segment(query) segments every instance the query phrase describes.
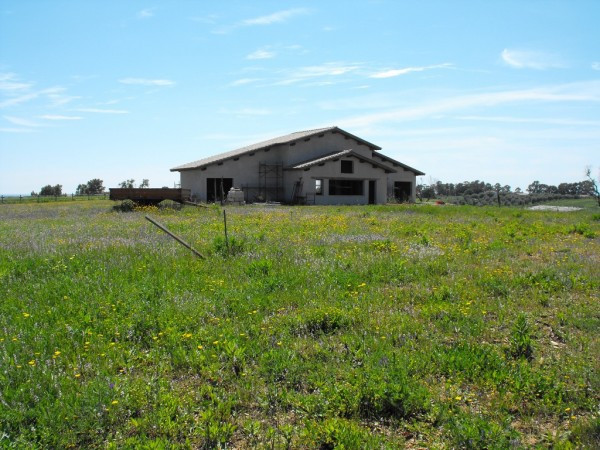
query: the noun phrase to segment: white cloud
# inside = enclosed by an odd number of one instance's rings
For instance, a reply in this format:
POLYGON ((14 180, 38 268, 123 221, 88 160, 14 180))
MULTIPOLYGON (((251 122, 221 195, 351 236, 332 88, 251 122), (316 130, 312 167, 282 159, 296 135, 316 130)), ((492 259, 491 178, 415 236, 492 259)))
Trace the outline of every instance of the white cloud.
POLYGON ((40 124, 35 122, 28 119, 21 118, 12 116, 3 116, 4 119, 13 124, 16 125, 23 127, 27 127, 34 128, 42 126, 40 124))
POLYGON ((593 62, 591 66, 593 70, 595 70, 600 71, 600 62, 593 62))
POLYGON ((600 121, 588 120, 580 120, 561 118, 526 118, 520 117, 498 116, 459 116, 454 119, 469 121, 483 121, 490 122, 513 123, 534 123, 555 125, 576 126, 591 126, 600 127, 600 121))
POLYGON ((10 97, 0 102, 0 108, 4 108, 13 106, 30 101, 36 99, 40 97, 46 97, 51 100, 52 104, 56 105, 57 99, 62 98, 62 94, 60 94, 66 90, 61 87, 53 87, 35 91, 27 92, 27 89, 24 89, 25 93, 18 93, 22 95, 19 95, 10 97))
POLYGON ((311 81, 316 78, 336 77, 354 72, 360 69, 363 66, 360 64, 332 62, 316 66, 307 66, 288 71, 284 79, 277 82, 274 84, 281 85, 288 85, 304 81, 311 81))
POLYGON ((265 59, 269 59, 275 57, 276 53, 275 52, 264 49, 259 49, 255 51, 246 56, 246 59, 253 60, 265 59))
POLYGON ((137 17, 140 19, 146 19, 154 16, 154 12, 155 8, 146 8, 144 9, 143 9, 137 13, 137 17))
POLYGON ((397 108, 381 112, 352 117, 338 121, 339 126, 354 127, 362 127, 380 123, 408 121, 431 117, 441 114, 473 108, 489 108, 499 105, 513 103, 542 102, 600 102, 600 80, 598 81, 580 82, 547 86, 521 90, 495 91, 440 99, 417 106, 408 108, 397 108))
POLYGON ((64 121, 81 120, 82 118, 83 117, 75 116, 55 115, 43 115, 37 117, 45 120, 58 121, 64 121))
POLYGON ((261 80, 262 79, 256 78, 243 78, 233 81, 231 84, 231 86, 240 86, 249 84, 257 82, 261 80))
POLYGON ((134 78, 125 78, 119 80, 120 83, 125 84, 133 85, 154 86, 171 86, 175 85, 175 81, 164 79, 156 79, 134 78))
POLYGON ((560 68, 565 67, 564 63, 557 57, 551 54, 542 52, 525 50, 514 50, 504 49, 501 53, 501 57, 505 64, 515 68, 525 68, 541 70, 552 68, 560 68))
POLYGON ((308 10, 304 8, 294 8, 291 9, 280 11, 267 15, 242 21, 242 24, 247 26, 262 25, 271 25, 271 24, 284 22, 289 19, 295 16, 306 14, 308 10))
POLYGON ((122 110, 111 109, 89 108, 80 108, 75 111, 92 113, 105 114, 128 114, 129 112, 130 111, 122 110))
POLYGON ((31 128, 0 128, 0 132, 7 133, 29 133, 36 132, 36 130, 31 128))
POLYGON ((449 68, 453 65, 449 63, 444 63, 442 64, 435 65, 416 67, 408 67, 400 69, 394 69, 378 72, 371 75, 370 74, 370 78, 389 78, 407 74, 413 72, 420 72, 428 70, 443 68, 449 68))
POLYGON ((9 92, 20 91, 29 89, 33 85, 31 84, 18 81, 17 76, 13 73, 0 73, 0 91, 9 92))

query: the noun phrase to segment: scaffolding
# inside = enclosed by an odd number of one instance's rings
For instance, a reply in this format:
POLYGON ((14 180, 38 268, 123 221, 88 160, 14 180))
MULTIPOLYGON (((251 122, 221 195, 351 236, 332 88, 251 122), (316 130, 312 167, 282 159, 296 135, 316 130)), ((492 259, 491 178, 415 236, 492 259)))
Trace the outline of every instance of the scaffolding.
POLYGON ((276 202, 280 202, 284 200, 283 195, 283 162, 271 163, 260 162, 259 165, 259 196, 267 202, 275 201, 276 202))
POLYGON ((277 162, 271 163, 261 162, 259 163, 258 186, 244 185, 241 187, 245 194, 245 199, 247 203, 262 202, 284 202, 283 171, 283 162, 277 162))

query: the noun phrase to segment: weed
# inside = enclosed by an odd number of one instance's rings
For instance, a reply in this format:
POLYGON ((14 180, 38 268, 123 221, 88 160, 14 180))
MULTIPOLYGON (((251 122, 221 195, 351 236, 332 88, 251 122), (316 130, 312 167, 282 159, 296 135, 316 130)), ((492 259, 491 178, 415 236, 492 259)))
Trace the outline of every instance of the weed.
POLYGON ((510 338, 510 354, 515 358, 524 358, 530 361, 533 357, 533 341, 531 327, 525 314, 519 314, 512 327, 510 338))

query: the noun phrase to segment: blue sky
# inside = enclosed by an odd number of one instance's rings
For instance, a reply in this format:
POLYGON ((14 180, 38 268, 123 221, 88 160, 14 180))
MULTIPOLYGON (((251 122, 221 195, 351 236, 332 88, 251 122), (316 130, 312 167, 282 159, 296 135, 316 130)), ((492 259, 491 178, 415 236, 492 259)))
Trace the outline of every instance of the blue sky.
POLYGON ((68 193, 91 178, 102 178, 108 188, 123 180, 149 178, 151 187, 172 186, 179 174, 168 172, 171 167, 290 132, 335 125, 382 147, 385 154, 428 173, 421 181, 457 182, 477 179, 524 188, 535 179, 548 184, 583 180, 586 166, 600 167, 600 1, 398 1, 154 1, 87 1, 1 0, 0 5, 0 194, 26 194, 47 184, 62 184, 68 193))

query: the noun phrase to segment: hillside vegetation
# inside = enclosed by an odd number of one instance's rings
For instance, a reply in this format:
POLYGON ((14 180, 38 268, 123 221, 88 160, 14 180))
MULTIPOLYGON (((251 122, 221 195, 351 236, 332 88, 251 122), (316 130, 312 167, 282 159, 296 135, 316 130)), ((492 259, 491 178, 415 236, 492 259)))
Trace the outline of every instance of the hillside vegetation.
POLYGON ((590 209, 567 213, 532 211, 508 207, 434 206, 296 207, 227 207, 228 243, 224 239, 222 208, 145 209, 127 213, 113 212, 110 201, 101 201, 0 205, 0 446, 11 448, 119 447, 172 448, 397 448, 408 447, 497 448, 543 446, 594 448, 599 443, 600 357, 600 214, 590 209), (144 219, 147 213, 191 243, 206 259, 199 259, 144 219))

